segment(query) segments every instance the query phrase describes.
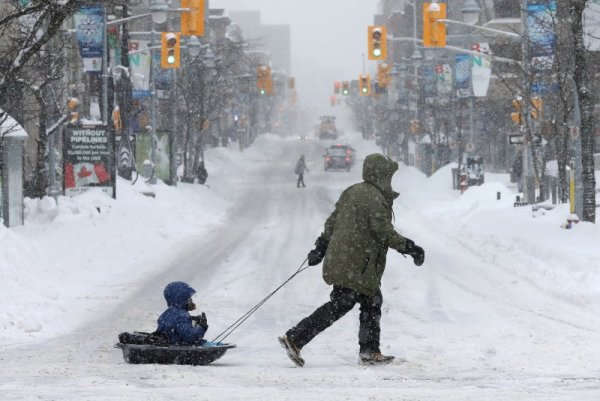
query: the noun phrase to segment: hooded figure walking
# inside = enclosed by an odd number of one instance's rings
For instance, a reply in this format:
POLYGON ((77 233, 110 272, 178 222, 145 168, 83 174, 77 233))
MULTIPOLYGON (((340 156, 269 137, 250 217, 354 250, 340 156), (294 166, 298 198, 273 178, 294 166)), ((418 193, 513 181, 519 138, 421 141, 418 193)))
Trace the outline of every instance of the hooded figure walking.
POLYGON ((279 338, 279 342, 286 350, 291 360, 298 366, 305 365, 299 351, 315 337, 351 310, 358 303, 360 307, 358 342, 359 346, 359 362, 366 364, 390 363, 395 357, 383 355, 380 350, 380 322, 382 302, 380 283, 385 267, 388 248, 392 248, 401 253, 410 255, 417 266, 424 264, 425 251, 411 240, 396 232, 392 223, 392 202, 399 194, 391 189, 391 180, 398 167, 396 162, 380 154, 372 154, 367 156, 363 165, 363 182, 351 186, 342 193, 332 213, 325 222, 324 230, 316 241, 315 248, 308 253, 308 264, 314 266, 324 259, 323 276, 325 283, 333 286, 329 301, 305 318, 279 338))
POLYGON ((303 178, 304 170, 309 171, 306 165, 304 155, 301 155, 299 160, 297 161, 295 169, 295 174, 299 175, 298 176, 297 187, 305 187, 305 184, 303 178))

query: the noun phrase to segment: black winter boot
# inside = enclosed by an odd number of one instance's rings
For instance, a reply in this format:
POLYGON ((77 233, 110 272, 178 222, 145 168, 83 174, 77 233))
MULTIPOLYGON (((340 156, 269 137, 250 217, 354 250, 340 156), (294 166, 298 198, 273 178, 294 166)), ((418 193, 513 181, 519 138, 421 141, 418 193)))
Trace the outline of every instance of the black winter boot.
POLYGON ((396 358, 393 356, 389 356, 381 354, 381 352, 360 352, 359 355, 359 362, 363 364, 369 365, 388 364, 392 362, 396 358))
POLYGON ((303 367, 305 362, 300 355, 300 349, 294 343, 292 339, 285 335, 278 338, 280 344, 287 352, 289 358, 299 367, 303 367))

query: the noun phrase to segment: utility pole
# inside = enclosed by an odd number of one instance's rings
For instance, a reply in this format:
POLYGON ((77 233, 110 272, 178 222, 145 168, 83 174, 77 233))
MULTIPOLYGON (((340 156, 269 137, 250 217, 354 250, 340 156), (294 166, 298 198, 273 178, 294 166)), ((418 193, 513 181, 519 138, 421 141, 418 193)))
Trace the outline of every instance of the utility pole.
POLYGON ((523 169, 522 178, 522 186, 524 199, 529 203, 535 203, 535 181, 532 175, 534 161, 532 155, 532 145, 533 137, 532 132, 533 128, 533 124, 530 111, 531 107, 531 77, 530 48, 527 18, 529 0, 524 0, 521 12, 523 30, 522 49, 522 60, 524 79, 523 101, 522 105, 523 109, 524 123, 521 129, 524 129, 524 148, 522 154, 522 163, 523 169))

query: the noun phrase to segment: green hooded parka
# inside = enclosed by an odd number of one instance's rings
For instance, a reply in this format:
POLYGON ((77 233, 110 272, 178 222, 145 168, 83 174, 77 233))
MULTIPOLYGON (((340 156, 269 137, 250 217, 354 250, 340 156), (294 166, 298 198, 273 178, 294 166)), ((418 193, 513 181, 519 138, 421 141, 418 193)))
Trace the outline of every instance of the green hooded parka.
POLYGON ((396 232, 392 224, 392 202, 399 194, 391 189, 391 180, 398 167, 396 162, 380 154, 372 154, 366 157, 363 166, 363 182, 351 186, 342 193, 333 212, 326 221, 322 236, 328 244, 323 266, 323 277, 326 283, 340 286, 354 290, 362 294, 372 296, 380 286, 381 279, 385 269, 388 247, 404 253, 408 241, 396 232))

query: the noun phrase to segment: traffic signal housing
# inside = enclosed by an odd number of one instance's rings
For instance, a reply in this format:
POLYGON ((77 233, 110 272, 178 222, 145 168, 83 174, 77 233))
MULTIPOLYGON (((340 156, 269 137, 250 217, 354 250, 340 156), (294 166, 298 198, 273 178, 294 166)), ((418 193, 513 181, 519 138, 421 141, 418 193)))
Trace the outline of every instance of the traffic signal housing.
POLYGON ((271 74, 271 68, 267 66, 259 66, 257 70, 257 85, 259 92, 260 96, 269 95, 273 95, 273 86, 271 74))
POLYGON ((446 47, 446 34, 447 28, 444 22, 438 22, 439 19, 446 19, 446 3, 423 3, 423 47, 446 47))
POLYGON ((379 87, 383 89, 385 89, 389 87, 391 83, 390 70, 390 66, 386 63, 382 63, 378 65, 377 82, 379 87))
POLYGON ((205 0, 181 0, 181 8, 187 8, 191 11, 183 11, 181 14, 181 31, 182 35, 189 36, 193 35, 198 36, 203 36, 205 32, 205 21, 204 17, 205 5, 205 0))
POLYGON ((347 81, 343 81, 342 84, 342 95, 344 96, 348 96, 350 93, 350 83, 347 81))
POLYGON ((420 131, 420 124, 419 120, 415 119, 411 119, 410 122, 410 129, 411 133, 416 134, 418 134, 420 131))
POLYGON ((369 74, 363 75, 361 74, 358 81, 359 85, 359 94, 362 96, 370 96, 371 92, 371 81, 370 76, 369 74))
POLYGON ((369 60, 387 60, 387 30, 386 26, 368 26, 368 56, 369 60))
POLYGON ((176 32, 162 32, 161 37, 161 67, 164 69, 180 68, 180 33, 176 32))
POLYGON ((521 98, 517 98, 512 101, 512 105, 515 110, 516 111, 511 112, 511 119, 514 123, 518 125, 522 125, 523 123, 523 119, 522 102, 521 98))
POLYGON ((541 117, 543 113, 543 99, 539 97, 533 97, 531 100, 531 104, 532 106, 530 114, 533 119, 537 119, 541 117))
POLYGON ((335 81, 334 84, 334 94, 340 94, 341 88, 341 82, 337 81, 335 81))

